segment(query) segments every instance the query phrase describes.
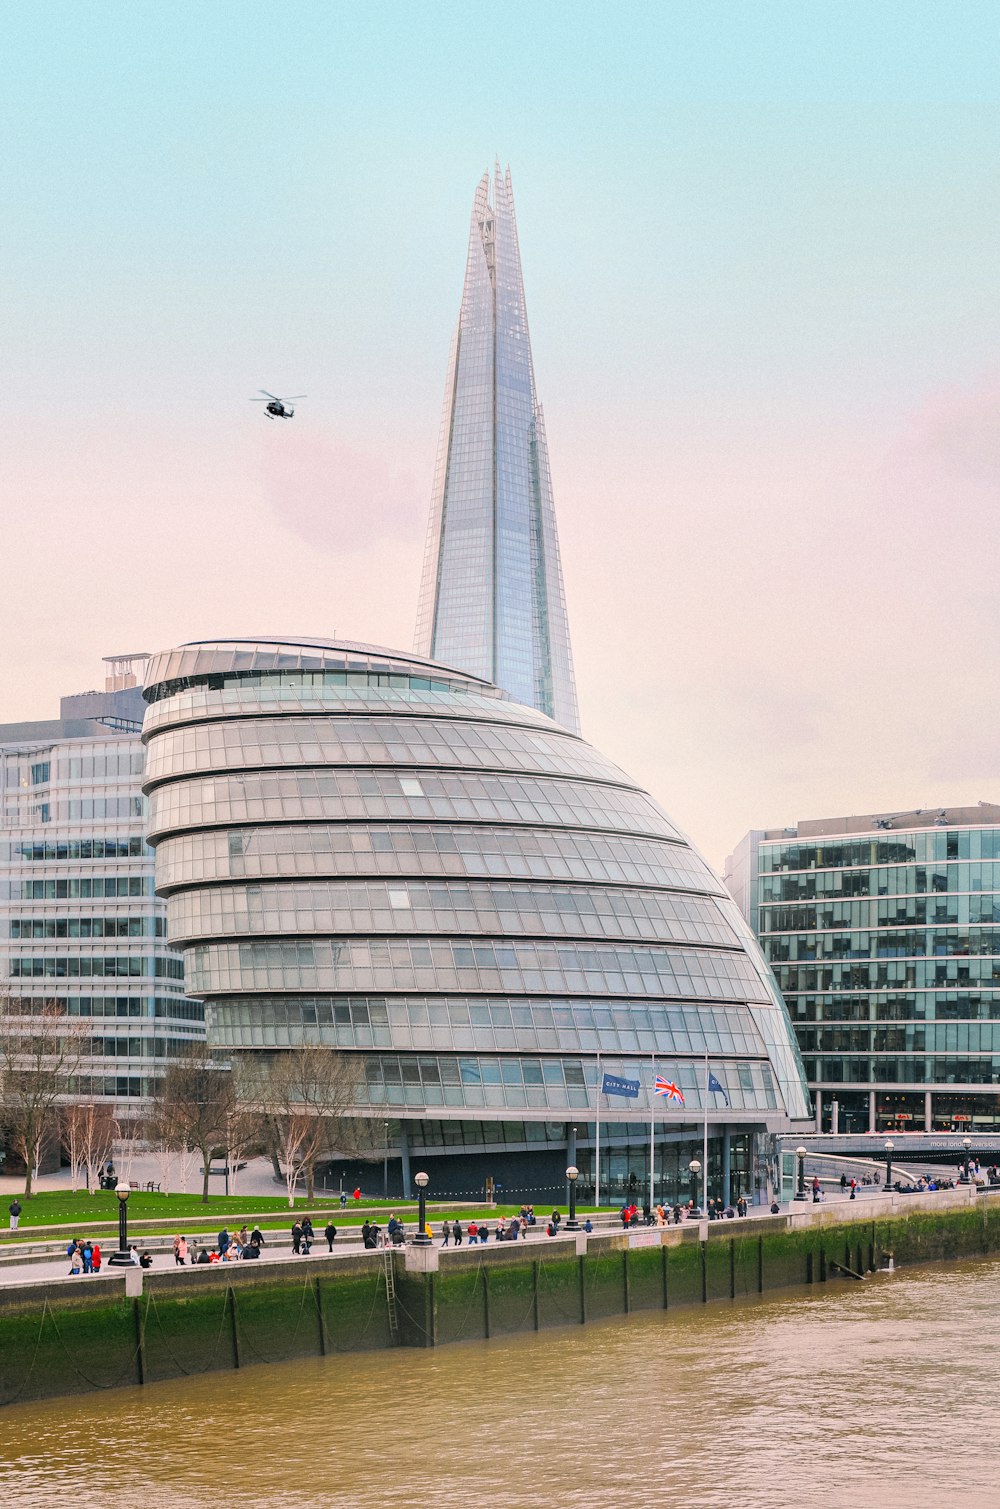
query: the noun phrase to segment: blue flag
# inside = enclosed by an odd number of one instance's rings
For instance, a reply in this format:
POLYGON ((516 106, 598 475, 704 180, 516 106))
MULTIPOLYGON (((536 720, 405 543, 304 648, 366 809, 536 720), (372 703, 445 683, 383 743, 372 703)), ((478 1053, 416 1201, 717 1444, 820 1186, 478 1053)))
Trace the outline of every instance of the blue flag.
POLYGON ((726 1092, 721 1084, 712 1071, 709 1069, 708 1078, 708 1088, 709 1092, 722 1094, 727 1106, 730 1104, 726 1092))
POLYGON ((606 1095, 616 1095, 631 1098, 638 1098, 641 1083, 637 1080, 625 1079, 604 1073, 600 1092, 606 1095))

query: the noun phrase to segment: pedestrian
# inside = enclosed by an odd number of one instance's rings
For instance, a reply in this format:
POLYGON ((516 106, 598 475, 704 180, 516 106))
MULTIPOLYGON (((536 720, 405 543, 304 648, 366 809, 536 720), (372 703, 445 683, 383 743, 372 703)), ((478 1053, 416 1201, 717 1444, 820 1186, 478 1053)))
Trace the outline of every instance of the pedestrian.
POLYGON ((92 1248, 92 1271, 95 1275, 100 1272, 102 1259, 101 1250, 98 1243, 94 1242, 92 1248))
POLYGON ((259 1226, 256 1225, 250 1236, 250 1242, 260 1248, 265 1245, 265 1241, 259 1226))
POLYGON ((70 1276, 79 1276, 83 1271, 83 1261, 81 1248, 79 1243, 75 1241, 70 1244, 68 1251, 68 1255, 70 1259, 70 1276))
POLYGON ((296 1220, 291 1228, 292 1248, 293 1255, 300 1255, 303 1232, 303 1228, 300 1222, 296 1220))
POLYGON ((446 1219, 442 1224, 442 1247, 448 1247, 451 1234, 451 1227, 449 1222, 446 1219))
POLYGON ((197 1259, 197 1265, 205 1265, 210 1264, 211 1260, 208 1250, 204 1247, 202 1247, 199 1252, 197 1259))
POLYGON ((356 1187, 353 1192, 352 1198, 356 1201, 361 1201, 361 1191, 360 1187, 356 1187))
POLYGON ((92 1272, 93 1255, 93 1248, 90 1240, 87 1239, 82 1250, 83 1266, 83 1270, 85 1275, 92 1272))
POLYGON ((848 1182, 846 1172, 842 1172, 840 1179, 840 1185, 842 1193, 846 1192, 848 1182))
POLYGON ((852 1200, 856 1200, 857 1184, 856 1179, 852 1178, 850 1182, 850 1194, 849 1198, 852 1200))
POLYGON ((342 1209, 346 1208, 347 1201, 347 1197, 346 1193, 342 1190, 340 1194, 340 1204, 342 1209))
POLYGON ((454 1245, 457 1247, 462 1244, 463 1230, 461 1225, 457 1219, 453 1223, 452 1232, 454 1245))
POLYGON ((306 1215, 302 1221, 303 1235, 310 1245, 315 1241, 315 1234, 310 1215, 306 1215))
POLYGON ((591 1233, 593 1230, 593 1225, 589 1217, 585 1221, 583 1230, 587 1233, 591 1233))
POLYGON ((487 1223, 480 1223, 478 1229, 478 1233, 480 1244, 486 1244, 489 1236, 489 1229, 487 1223))
POLYGON ((133 1266, 140 1266, 140 1256, 137 1248, 133 1244, 130 1248, 129 1255, 130 1261, 133 1266))
POLYGON ((223 1227, 218 1236, 218 1252, 220 1256, 224 1256, 231 1239, 227 1228, 223 1227))
POLYGON ((15 1231, 18 1229, 19 1219, 22 1209, 21 1202, 15 1197, 8 1207, 10 1231, 15 1231))
POLYGON ((468 1225, 467 1230, 469 1245, 473 1245, 478 1244, 478 1226, 475 1220, 471 1220, 468 1225))
POLYGON ((185 1237, 178 1235, 174 1237, 173 1246, 173 1250, 175 1265, 180 1266, 184 1266, 187 1258, 187 1243, 185 1237))
POLYGON ((241 1248, 245 1248, 249 1241, 250 1240, 246 1223, 244 1223, 238 1234, 238 1240, 241 1248))
POLYGON ((324 1235, 328 1243, 328 1251, 332 1253, 333 1245, 337 1235, 337 1229, 333 1222, 331 1215, 324 1230, 324 1235))

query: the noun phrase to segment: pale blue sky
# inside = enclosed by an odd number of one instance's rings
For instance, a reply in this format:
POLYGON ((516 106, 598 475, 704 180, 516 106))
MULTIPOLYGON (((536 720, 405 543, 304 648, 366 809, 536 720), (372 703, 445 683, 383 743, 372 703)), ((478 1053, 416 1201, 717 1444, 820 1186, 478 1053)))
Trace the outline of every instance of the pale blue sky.
POLYGON ((409 644, 447 349, 459 299, 471 192, 496 152, 513 168, 538 383, 547 418, 586 733, 647 783, 717 863, 746 826, 832 812, 993 796, 997 613, 992 556, 999 472, 1000 4, 570 4, 1 4, 0 361, 7 421, 0 459, 8 586, 0 606, 0 720, 47 713, 59 692, 93 683, 100 655, 233 629, 344 634, 409 644), (260 386, 310 394, 293 426, 269 427, 245 400, 260 386))

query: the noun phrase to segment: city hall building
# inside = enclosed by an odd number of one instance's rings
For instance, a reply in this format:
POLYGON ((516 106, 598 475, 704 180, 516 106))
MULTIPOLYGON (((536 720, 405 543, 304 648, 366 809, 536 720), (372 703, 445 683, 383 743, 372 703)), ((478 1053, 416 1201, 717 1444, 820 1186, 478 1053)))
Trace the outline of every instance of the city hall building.
POLYGON ((751 831, 727 860, 727 883, 759 939, 793 1019, 815 1103, 818 1128, 827 1131, 997 1131, 1000 1119, 1000 806, 985 802, 975 806, 804 821, 791 828, 751 831))
POLYGON ((700 1158, 706 1093, 705 1055, 724 1093, 709 1095, 709 1193, 767 1191, 774 1134, 811 1115, 802 1068, 786 1012, 751 933, 720 882, 649 795, 581 738, 489 683, 410 654, 333 641, 218 639, 153 656, 146 678, 145 783, 158 890, 166 899, 170 943, 184 951, 188 991, 206 1002, 208 1039, 228 1051, 274 1052, 302 1042, 326 1044, 357 1059, 357 1113, 388 1125, 396 1189, 417 1159, 439 1193, 481 1190, 488 1175, 525 1196, 561 1187, 568 1162, 580 1167, 583 1187, 593 1189, 597 1115, 601 1115, 601 1183, 605 1198, 647 1189, 652 1118, 657 1199, 687 1195, 689 1159, 700 1158), (639 1082, 637 1099, 598 1098, 604 1072, 639 1082), (653 1096, 656 1074, 679 1086, 684 1106, 653 1096))

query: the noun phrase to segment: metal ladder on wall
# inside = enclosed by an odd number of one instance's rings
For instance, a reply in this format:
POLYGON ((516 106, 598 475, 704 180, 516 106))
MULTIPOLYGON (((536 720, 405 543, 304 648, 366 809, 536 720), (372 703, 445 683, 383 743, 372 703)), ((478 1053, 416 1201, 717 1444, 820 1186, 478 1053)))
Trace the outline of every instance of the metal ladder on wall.
POLYGON ((398 1316, 392 1248, 387 1245, 382 1249, 383 1265, 387 1304, 387 1312, 390 1334, 394 1341, 398 1340, 398 1316))

